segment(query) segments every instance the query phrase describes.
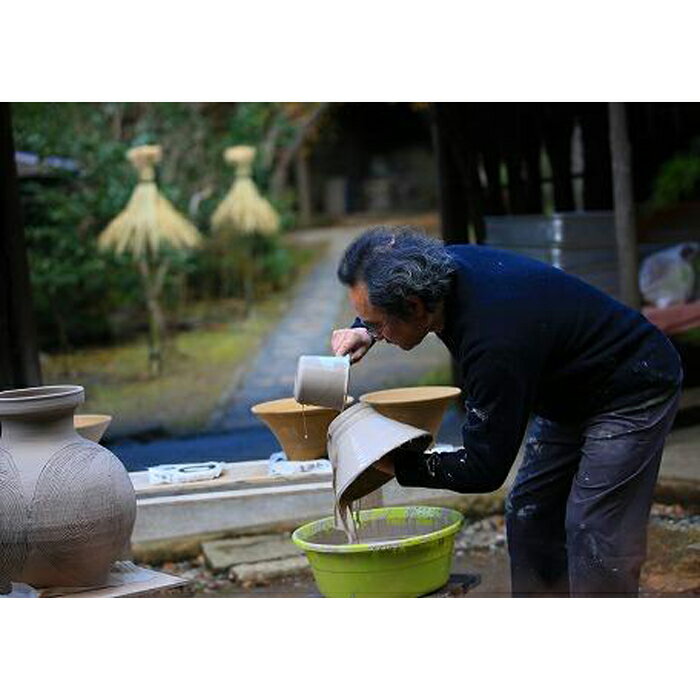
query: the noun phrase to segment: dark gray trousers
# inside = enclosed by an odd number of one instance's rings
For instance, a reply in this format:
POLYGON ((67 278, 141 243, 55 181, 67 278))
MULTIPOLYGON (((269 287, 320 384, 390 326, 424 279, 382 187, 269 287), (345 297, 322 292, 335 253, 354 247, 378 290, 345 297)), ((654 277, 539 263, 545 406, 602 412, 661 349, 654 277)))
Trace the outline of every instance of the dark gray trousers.
POLYGON ((534 418, 526 441, 523 461, 506 504, 506 520, 513 595, 638 596, 640 570, 646 557, 646 529, 665 439, 671 427, 678 405, 679 392, 662 403, 643 409, 623 409, 599 415, 582 424, 560 424, 538 417, 534 418))

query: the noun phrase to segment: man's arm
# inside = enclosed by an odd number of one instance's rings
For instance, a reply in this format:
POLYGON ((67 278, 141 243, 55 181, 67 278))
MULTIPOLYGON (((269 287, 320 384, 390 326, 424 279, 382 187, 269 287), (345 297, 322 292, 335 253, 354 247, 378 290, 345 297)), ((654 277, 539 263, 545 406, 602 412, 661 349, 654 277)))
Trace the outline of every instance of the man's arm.
POLYGON ((394 461, 396 477, 399 485, 446 489, 462 493, 484 493, 496 490, 502 486, 515 459, 526 429, 533 402, 535 379, 532 371, 522 371, 517 359, 498 361, 485 356, 483 360, 465 367, 466 418, 462 427, 463 448, 450 452, 420 454, 397 451, 394 461))

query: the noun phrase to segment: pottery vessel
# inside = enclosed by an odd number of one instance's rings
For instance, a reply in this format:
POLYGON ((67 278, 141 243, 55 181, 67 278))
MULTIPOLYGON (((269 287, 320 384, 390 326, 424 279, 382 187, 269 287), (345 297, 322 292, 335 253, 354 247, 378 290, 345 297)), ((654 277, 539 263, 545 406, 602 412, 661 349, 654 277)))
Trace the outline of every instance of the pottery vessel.
MULTIPOLYGON (((340 411, 321 406, 301 404, 292 398, 284 398, 254 405, 250 410, 272 430, 289 460, 309 460, 322 458, 327 455, 327 431, 330 424, 340 411)), ((353 401, 353 397, 347 397, 348 404, 353 401)))
POLYGON ((458 387, 446 386, 419 386, 385 390, 365 394, 360 397, 361 402, 368 404, 383 415, 400 422, 408 424, 427 431, 436 439, 444 415, 451 402, 462 393, 458 387))
POLYGON ((132 484, 122 463, 107 449, 78 435, 74 427, 74 410, 84 401, 84 389, 79 386, 43 386, 0 392, 0 420, 2 427, 0 442, 0 589, 7 591, 10 581, 22 582, 38 588, 52 586, 94 586, 104 583, 113 562, 127 555, 136 512, 136 500, 132 484))
POLYGON ((74 426, 79 435, 84 438, 99 443, 112 420, 112 416, 101 414, 78 414, 74 416, 74 426))
POLYGON ((297 402, 302 404, 320 406, 340 411, 345 407, 348 388, 350 364, 349 356, 340 357, 303 355, 299 357, 294 386, 294 397, 297 402))
POLYGON ((360 402, 342 412, 328 427, 328 455, 333 467, 334 481, 334 490, 337 503, 349 503, 367 495, 391 480, 394 477, 372 467, 377 461, 397 448, 401 447, 422 452, 426 449, 431 441, 431 435, 426 431, 385 417, 368 404, 360 402))

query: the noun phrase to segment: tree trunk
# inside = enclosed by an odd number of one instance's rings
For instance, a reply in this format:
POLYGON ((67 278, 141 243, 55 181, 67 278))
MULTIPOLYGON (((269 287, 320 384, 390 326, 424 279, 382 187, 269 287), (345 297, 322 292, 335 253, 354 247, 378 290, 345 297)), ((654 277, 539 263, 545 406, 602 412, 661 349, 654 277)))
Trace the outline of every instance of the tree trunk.
POLYGON ((242 279, 245 305, 244 309, 245 317, 248 318, 253 314, 255 299, 255 274, 256 270, 255 247, 255 234, 242 237, 240 265, 240 271, 242 275, 242 279))
POLYGON ((303 145, 309 133, 318 120, 329 107, 329 103, 320 103, 302 123, 297 130, 297 132, 291 144, 283 150, 273 171, 270 182, 270 187, 271 195, 275 198, 281 197, 288 178, 289 169, 294 160, 298 151, 303 145))
POLYGON ((164 365, 163 352, 163 346, 165 331, 165 317, 160 302, 160 295, 167 270, 167 263, 162 263, 154 278, 150 267, 147 261, 142 259, 139 263, 139 267, 142 277, 147 308, 149 316, 149 370, 152 377, 157 377, 162 374, 164 365))
POLYGON ((157 377, 161 375, 163 371, 163 329, 165 324, 164 317, 160 303, 157 297, 153 296, 149 296, 147 300, 149 315, 149 366, 151 375, 157 377))
POLYGON ((310 226, 312 212, 308 156, 306 152, 303 148, 298 151, 295 159, 296 173, 296 179, 298 198, 299 220, 300 225, 306 227, 310 226))
POLYGON ((0 181, 0 389, 18 388, 42 384, 33 310, 30 280, 22 218, 11 119, 10 103, 0 103, 0 170, 2 174, 0 181))
POLYGON ((609 103, 610 140, 615 218, 615 227, 618 253, 620 288, 620 296, 623 302, 633 308, 639 309, 641 305, 638 283, 638 260, 635 221, 631 153, 627 127, 625 103, 609 103))

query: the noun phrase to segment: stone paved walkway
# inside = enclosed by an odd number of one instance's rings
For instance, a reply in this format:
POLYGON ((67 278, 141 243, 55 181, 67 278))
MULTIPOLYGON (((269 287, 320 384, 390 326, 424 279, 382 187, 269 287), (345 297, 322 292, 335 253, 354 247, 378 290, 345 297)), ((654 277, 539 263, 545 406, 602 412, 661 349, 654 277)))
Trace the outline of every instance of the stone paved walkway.
POLYGON ((279 325, 268 337, 241 380, 225 394, 219 407, 212 418, 211 428, 229 430, 259 422, 250 412, 251 405, 261 402, 291 396, 298 357, 303 354, 328 354, 330 350, 330 335, 344 297, 344 291, 336 278, 336 267, 344 249, 361 229, 332 228, 295 233, 298 240, 311 245, 318 243, 328 245, 327 253, 298 288, 294 299, 279 325))
MULTIPOLYGON (((260 422, 250 412, 250 407, 259 402, 292 396, 298 356, 308 354, 329 354, 332 329, 348 326, 354 316, 347 298, 347 291, 337 280, 336 272, 338 263, 347 245, 362 231, 361 227, 308 230, 294 234, 299 241, 309 245, 323 243, 328 245, 326 254, 297 289, 296 295, 282 321, 266 340, 241 380, 226 392, 210 423, 211 430, 231 430, 247 427, 260 422)), ((409 353, 383 343, 377 344, 363 360, 352 367, 349 392, 357 398, 362 393, 383 388, 411 384, 432 370, 449 365, 449 355, 438 339, 431 335, 420 346, 409 353)))

